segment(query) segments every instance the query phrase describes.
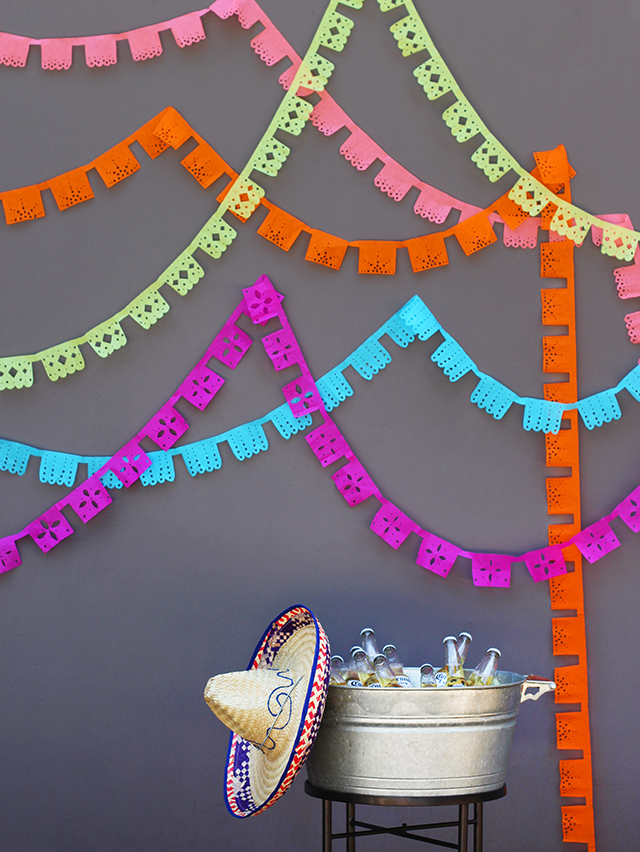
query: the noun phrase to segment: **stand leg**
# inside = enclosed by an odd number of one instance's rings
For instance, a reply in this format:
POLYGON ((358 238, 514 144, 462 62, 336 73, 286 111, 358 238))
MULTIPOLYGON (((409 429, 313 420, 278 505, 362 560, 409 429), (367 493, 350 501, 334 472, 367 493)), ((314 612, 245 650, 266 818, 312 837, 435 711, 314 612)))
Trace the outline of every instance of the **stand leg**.
POLYGON ((467 852, 468 846, 468 804, 461 804, 459 807, 459 821, 458 844, 459 852, 467 852))
POLYGON ((474 852, 482 852, 483 848, 483 802, 474 803, 474 816, 476 820, 474 831, 474 852))
MULTIPOLYGON (((355 820, 355 803, 346 803, 346 832, 355 832, 355 826, 352 825, 352 821, 355 820)), ((355 852, 355 836, 348 836, 346 839, 346 848, 347 852, 355 852)))
POLYGON ((332 804, 331 800, 323 799, 322 802, 323 813, 322 830, 322 852, 331 852, 332 842, 332 804))

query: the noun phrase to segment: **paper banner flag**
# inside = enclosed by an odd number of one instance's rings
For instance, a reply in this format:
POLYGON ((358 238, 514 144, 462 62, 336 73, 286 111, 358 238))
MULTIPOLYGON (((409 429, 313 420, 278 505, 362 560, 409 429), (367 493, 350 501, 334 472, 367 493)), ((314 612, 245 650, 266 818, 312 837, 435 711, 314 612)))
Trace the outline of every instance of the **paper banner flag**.
POLYGON ((635 533, 640 532, 640 485, 621 503, 616 507, 616 511, 625 524, 635 533))
POLYGON ((43 553, 46 553, 74 532, 66 519, 56 507, 53 507, 30 524, 26 529, 27 532, 43 553))
POLYGON ((614 276, 620 298, 625 299, 632 298, 640 296, 640 264, 635 264, 631 266, 618 268, 614 270, 614 276))
POLYGON ((263 324, 278 315, 280 306, 280 301, 274 288, 267 276, 263 274, 255 283, 252 287, 243 289, 243 293, 249 314, 251 319, 254 324, 263 324))
POLYGON ((501 587, 505 588, 510 586, 511 570, 511 558, 502 555, 473 553, 472 558, 472 575, 474 586, 495 587, 501 587))
POLYGON ((93 198, 94 194, 86 173, 85 169, 77 169, 54 178, 49 181, 49 186, 56 201, 58 207, 61 211, 81 202, 89 200, 93 198))
POLYGON ((41 45, 41 67, 45 70, 67 70, 71 67, 72 61, 72 41, 65 39, 45 39, 41 45))
POLYGON ((35 187, 25 187, 25 188, 13 190, 8 192, 2 193, 2 202, 6 221, 8 225, 33 219, 44 217, 45 213, 40 191, 35 187))
POLYGON ((104 67, 115 65, 117 61, 117 44, 115 36, 111 34, 104 35, 89 36, 84 39, 85 60, 88 67, 104 67))
POLYGON ((347 140, 340 146, 340 153, 356 168, 361 171, 367 169, 379 156, 382 152, 378 146, 368 135, 358 128, 355 128, 347 140))
POLYGON ((178 47, 183 48, 204 40, 206 36, 203 28, 201 15, 197 12, 191 12, 175 19, 171 23, 171 30, 178 47))
POLYGON ((112 503, 112 499, 97 475, 93 475, 69 495, 69 503, 83 523, 86 523, 94 517, 105 508, 112 503))
POLYGON ((319 391, 317 389, 314 382, 307 375, 302 375, 301 377, 289 383, 281 389, 294 417, 299 417, 317 410, 321 408, 322 402, 319 391))
POLYGON ((447 265, 449 261, 444 238, 442 235, 435 234, 415 238, 405 241, 414 273, 447 265))
POLYGON ((268 335, 262 338, 262 342, 268 355, 272 362, 275 370, 279 371, 295 364, 301 360, 302 356, 301 352, 295 337, 290 329, 283 329, 268 335))
POLYGON ((443 193, 430 186, 427 186, 422 188, 419 196, 414 205, 414 212, 424 218, 426 218, 433 223, 442 224, 448 216, 453 206, 451 197, 447 196, 443 193))
POLYGON ((13 540, 8 538, 0 539, 0 574, 8 571, 21 565, 21 559, 16 546, 13 540))
POLYGON ((126 144, 120 144, 106 152, 95 160, 93 164, 107 187, 111 187, 140 169, 140 165, 136 158, 126 144))
POLYGON ((534 581, 538 582, 567 573, 567 569, 561 547, 557 546, 551 546, 538 551, 532 551, 525 554, 523 558, 528 569, 534 581))
POLYGON ((135 61, 140 61, 156 57, 161 55, 163 50, 158 30, 161 25, 154 25, 130 31, 126 34, 131 51, 132 56, 135 61))
POLYGON ((233 323, 228 322, 216 336, 211 349, 211 354, 228 367, 234 369, 240 362, 252 344, 253 342, 249 335, 233 323))
POLYGON ((257 233, 277 245, 283 250, 288 251, 300 234, 304 226, 302 222, 279 208, 273 208, 269 212, 265 219, 258 230, 257 233))
POLYGON ((489 221, 487 214, 483 210, 458 224, 454 229, 454 233, 462 249, 467 256, 497 241, 497 237, 489 221))
POLYGON ((147 436, 153 440, 162 450, 167 450, 174 445, 179 438, 188 430, 189 425, 185 418, 172 406, 165 404, 149 422, 145 429, 147 436))
POLYGON ((385 193, 396 201, 402 200, 410 189, 414 186, 415 180, 412 174, 394 161, 386 163, 374 179, 374 184, 385 193))
POLYGON ((343 467, 331 476, 339 491, 350 506, 356 506, 376 493, 376 489, 375 485, 361 464, 354 458, 343 467))
POLYGON ((324 232, 313 229, 307 251, 304 259, 339 270, 343 260, 347 249, 349 245, 347 241, 324 232))
POLYGON ((203 412, 215 395, 220 389, 224 383, 224 379, 208 367, 204 366, 200 366, 192 370, 188 377, 179 388, 179 392, 183 398, 192 404, 203 412))
POLYGON ((370 526, 370 528, 388 544, 396 550, 406 539, 410 532, 418 530, 417 526, 403 513, 389 501, 384 500, 382 505, 376 514, 370 526))
POLYGON ((348 444, 340 431, 331 421, 316 428, 308 435, 305 438, 316 457, 320 462, 323 468, 342 458, 348 450, 348 444))
POLYGON ((208 188, 214 181, 227 171, 227 166, 223 159, 206 142, 200 142, 196 148, 180 161, 181 163, 204 188, 208 188))
POLYGON ((444 63, 438 59, 433 57, 414 69, 413 74, 426 93, 429 100, 434 100, 439 98, 451 90, 453 85, 453 81, 444 63))
POLYGON ((417 564, 443 577, 447 577, 454 563, 461 550, 452 544, 428 532, 423 531, 418 556, 416 560, 417 564))
POLYGON ((396 270, 396 244, 388 241, 368 241, 359 243, 359 261, 358 272, 362 274, 375 274, 394 275, 396 270))
POLYGON ((583 530, 572 539, 574 543, 589 563, 594 563, 608 553, 620 546, 620 542, 615 535, 606 521, 601 520, 583 530))
POLYGON ((133 441, 124 446, 120 451, 113 456, 109 463, 109 468, 124 485, 127 489, 140 478, 141 473, 145 471, 151 464, 151 460, 144 452, 137 443, 133 441))
POLYGON ((5 33, 0 33, 0 63, 7 66, 18 67, 25 67, 30 45, 30 39, 26 37, 5 33))

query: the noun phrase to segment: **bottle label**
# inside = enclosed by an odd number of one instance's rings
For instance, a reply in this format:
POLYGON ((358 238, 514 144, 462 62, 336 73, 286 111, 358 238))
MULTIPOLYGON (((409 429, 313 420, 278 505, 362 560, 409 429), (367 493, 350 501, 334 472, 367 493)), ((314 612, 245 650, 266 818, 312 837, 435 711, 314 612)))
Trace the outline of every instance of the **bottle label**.
POLYGON ((348 680, 348 685, 352 687, 362 687, 362 682, 361 684, 360 680, 350 679, 352 680, 348 680))
POLYGON ((410 679, 405 675, 397 675, 396 678, 401 687, 408 688, 412 686, 410 679))
POLYGON ((382 688, 382 685, 378 682, 372 682, 374 683, 370 683, 367 688, 382 688))
POLYGON ((439 671, 434 675, 435 679, 436 687, 441 688, 446 687, 447 683, 447 676, 446 672, 439 671))

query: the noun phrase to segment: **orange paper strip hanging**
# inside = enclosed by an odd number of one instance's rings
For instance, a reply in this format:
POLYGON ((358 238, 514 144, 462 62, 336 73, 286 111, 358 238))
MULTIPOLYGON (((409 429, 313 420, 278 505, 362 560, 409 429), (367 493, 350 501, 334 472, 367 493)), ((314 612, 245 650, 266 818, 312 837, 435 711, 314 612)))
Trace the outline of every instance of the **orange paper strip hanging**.
MULTIPOLYGON (((585 804, 562 806, 563 842, 587 844, 589 852, 595 852, 595 840, 585 621, 581 554, 574 545, 563 549, 569 573, 549 579, 551 610, 575 611, 575 615, 552 619, 554 656, 572 655, 578 658, 578 664, 556 668, 554 676, 557 686, 555 702, 581 706, 578 711, 556 713, 557 749, 582 751, 582 758, 560 759, 560 796, 565 797, 584 797, 585 804)), ((567 326, 567 335, 544 337, 544 371, 568 373, 568 381, 544 384, 544 398, 573 402, 577 401, 577 378, 574 255, 573 242, 563 241, 541 244, 541 277, 565 279, 566 285, 541 290, 543 324, 567 326)), ((546 481, 548 514, 573 515, 573 522, 549 525, 549 543, 554 545, 581 530, 578 413, 574 410, 563 413, 563 427, 558 434, 545 435, 547 467, 570 468, 570 476, 549 477, 546 481)), ((553 152, 540 152, 535 155, 540 173, 550 180, 558 191, 563 188, 563 197, 570 201, 570 178, 575 174, 567 162, 565 149, 561 146, 553 152)))

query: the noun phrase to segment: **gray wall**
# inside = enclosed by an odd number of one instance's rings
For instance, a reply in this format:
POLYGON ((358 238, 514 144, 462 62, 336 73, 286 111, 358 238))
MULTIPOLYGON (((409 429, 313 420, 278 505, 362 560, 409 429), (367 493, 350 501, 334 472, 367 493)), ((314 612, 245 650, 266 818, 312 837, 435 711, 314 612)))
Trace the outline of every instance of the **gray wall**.
MULTIPOLYGON (((2 611, 0 846, 16 851, 305 850, 320 848, 320 804, 304 795, 301 778, 281 802, 258 818, 239 822, 226 813, 221 792, 228 734, 202 701, 203 684, 214 673, 242 668, 269 620, 290 603, 306 603, 322 621, 335 651, 347 651, 365 623, 398 646, 409 664, 437 657, 443 634, 466 628, 474 632, 473 658, 491 643, 503 648, 503 668, 552 676, 551 617, 547 584, 534 584, 521 564, 509 590, 475 589, 465 559, 445 581, 416 567, 413 538, 395 553, 368 529, 374 506, 348 508, 299 435, 286 442, 271 430, 269 451, 240 464, 226 450, 221 471, 192 479, 178 461, 175 483, 116 493, 113 506, 47 556, 25 541, 22 567, 0 577, 2 611)), ((206 277, 186 299, 170 293, 171 313, 146 333, 127 320, 128 346, 104 362, 85 347, 86 370, 53 385, 39 368, 33 389, 0 394, 0 435, 41 448, 108 456, 139 430, 188 373, 239 299, 240 290, 266 272, 278 289, 316 377, 345 357, 417 292, 480 367, 523 395, 541 395, 540 253, 494 247, 467 258, 452 244, 448 268, 414 276, 404 254, 395 277, 358 275, 355 250, 337 272, 304 261, 304 238, 287 254, 256 235, 257 213, 222 260, 206 264, 206 277)), ((640 5, 636 2, 422 2, 418 5, 452 70, 488 125, 523 164, 532 167, 531 152, 565 144, 576 171, 574 198, 590 212, 628 212, 640 227, 637 180, 640 5)), ((467 549, 521 552, 547 542, 543 436, 522 431, 519 407, 497 423, 469 403, 472 380, 452 385, 428 360, 434 346, 417 342, 404 351, 391 344, 392 364, 370 384, 352 375, 355 394, 334 417, 386 494, 426 527, 467 549)), ((88 69, 80 51, 67 73, 44 73, 35 48, 25 70, 1 68, 0 187, 5 190, 48 178, 94 158, 171 103, 233 166, 242 168, 281 99, 276 73, 261 64, 239 24, 206 16, 207 41, 182 51, 167 37, 162 58, 135 64, 124 47, 114 69, 88 69)), ((49 195, 46 219, 1 229, 0 355, 30 352, 76 336, 118 310, 172 262, 215 208, 215 190, 204 192, 179 165, 180 153, 168 152, 108 192, 95 178, 95 200, 60 214, 49 195)), ((599 850, 631 849, 638 829, 637 539, 617 526, 623 546, 594 566, 584 565, 597 840, 599 850)), ((480 206, 509 188, 492 186, 470 161, 471 146, 458 146, 411 76, 415 61, 402 59, 374 0, 367 0, 345 52, 338 57, 329 90, 362 128, 415 175, 480 206)), ((344 132, 328 139, 307 127, 277 180, 262 179, 271 199, 311 225, 352 239, 417 236, 431 227, 413 214, 409 200, 396 205, 337 154, 344 132)), ((562 850, 558 757, 552 699, 522 708, 512 750, 507 798, 486 808, 488 850, 562 850)), ((612 262, 588 244, 576 256, 580 396, 617 384, 640 354, 628 341, 622 316, 637 305, 616 298, 612 262)), ((4 0, 0 29, 42 37, 121 31, 191 11, 192 0, 85 2, 78 0, 4 0)), ((639 405, 625 396, 622 420, 580 435, 584 525, 604 515, 638 483, 639 405)), ((190 414, 188 440, 198 440, 261 415, 282 402, 279 376, 255 349, 230 379, 208 412, 190 414)), ((34 459, 23 477, 0 474, 1 535, 19 530, 67 492, 40 483, 34 459)), ((298 51, 303 53, 323 13, 323 2, 263 0, 263 7, 298 51)), ((395 849, 394 841, 371 840, 367 849, 395 849)))

